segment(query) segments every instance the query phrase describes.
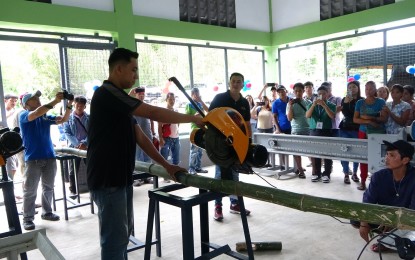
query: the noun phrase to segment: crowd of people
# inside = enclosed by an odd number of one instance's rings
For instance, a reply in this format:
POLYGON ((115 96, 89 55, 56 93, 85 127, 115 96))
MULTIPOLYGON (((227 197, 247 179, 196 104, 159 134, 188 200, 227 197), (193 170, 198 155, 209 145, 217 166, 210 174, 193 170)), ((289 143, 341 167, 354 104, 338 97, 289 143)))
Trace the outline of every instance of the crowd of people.
MULTIPOLYGON (((35 228, 34 220, 38 185, 41 179, 42 191, 42 220, 56 221, 61 218, 52 211, 51 204, 56 172, 56 161, 50 130, 51 125, 61 124, 69 146, 88 151, 86 160, 76 159, 69 172, 69 190, 75 197, 78 192, 75 182, 75 174, 81 162, 86 163, 88 188, 94 201, 98 207, 98 212, 101 252, 102 259, 126 259, 127 247, 133 227, 133 176, 135 161, 154 162, 164 167, 174 181, 176 172, 187 171, 191 174, 208 173, 201 165, 203 150, 191 143, 188 170, 180 167, 180 149, 179 128, 181 123, 192 123, 192 129, 205 126, 198 111, 207 112, 219 107, 232 107, 240 113, 248 128, 247 135, 251 136, 253 132, 275 134, 321 136, 365 139, 370 133, 395 134, 403 127, 411 124, 415 116, 414 87, 396 84, 389 88, 377 88, 373 80, 365 83, 365 98, 361 94, 360 81, 347 82, 347 93, 343 98, 332 95, 332 83, 324 82, 314 90, 313 82, 297 83, 293 85, 293 92, 290 96, 286 87, 275 83, 264 85, 256 101, 251 95, 241 96, 245 76, 235 72, 230 75, 228 91, 216 95, 209 107, 204 103, 197 87, 191 90, 192 101, 187 105, 183 114, 174 110, 175 93, 166 93, 166 108, 149 105, 144 102, 145 88, 132 88, 138 77, 138 53, 124 48, 116 48, 108 59, 109 76, 95 92, 91 102, 89 115, 85 110, 88 100, 83 96, 77 96, 72 99, 64 98, 64 93, 58 92, 52 100, 43 105, 40 101, 41 92, 26 93, 20 96, 9 94, 4 96, 9 126, 20 126, 25 149, 23 161, 18 159, 19 155, 8 160, 7 169, 12 179, 19 165, 24 165, 23 178, 23 226, 27 231, 35 228), (48 111, 63 101, 65 109, 61 116, 48 115, 48 111), (19 99, 23 109, 17 112, 14 106, 19 99), (272 96, 264 95, 269 87, 272 96), (126 89, 131 89, 127 95, 126 89)), ((368 164, 360 164, 360 180, 358 174, 359 164, 341 161, 345 184, 360 182, 359 190, 364 190, 363 202, 414 208, 415 203, 413 169, 409 163, 414 153, 412 145, 404 141, 392 143, 384 142, 387 147, 386 162, 387 169, 373 175, 370 184, 367 189, 368 164)), ((330 183, 333 161, 324 158, 324 171, 321 158, 309 158, 312 168, 311 182, 330 183)), ((238 173, 232 167, 215 166, 215 178, 239 181, 238 173)), ((307 179, 301 156, 294 156, 298 178, 307 179)), ((223 221, 222 200, 218 198, 215 202, 214 220, 223 221)), ((372 224, 361 222, 353 222, 359 229, 361 235, 366 241, 368 230, 372 224)), ((230 212, 241 214, 236 196, 230 195, 230 212)), ((287 168, 288 163, 280 156, 281 169, 287 168)), ((151 178, 144 181, 151 184, 151 178)), ((137 187, 143 183, 134 183, 137 187)), ((246 215, 252 213, 246 209, 246 215)))

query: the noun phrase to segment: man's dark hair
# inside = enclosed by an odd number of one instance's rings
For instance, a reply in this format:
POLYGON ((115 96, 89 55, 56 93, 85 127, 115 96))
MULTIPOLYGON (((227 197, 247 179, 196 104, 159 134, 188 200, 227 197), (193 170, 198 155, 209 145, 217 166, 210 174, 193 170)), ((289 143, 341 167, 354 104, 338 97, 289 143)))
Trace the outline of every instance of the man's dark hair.
POLYGON ((317 89, 317 92, 321 90, 328 92, 328 90, 327 86, 323 85, 321 86, 317 89))
POLYGON ((400 93, 403 93, 404 89, 402 85, 400 84, 395 84, 391 87, 391 91, 394 89, 398 90, 400 93))
POLYGON ((76 103, 80 103, 85 105, 87 103, 87 99, 83 96, 77 96, 74 98, 74 102, 76 103))
POLYGON ((242 81, 244 81, 244 77, 241 73, 235 72, 231 74, 230 79, 231 81, 232 77, 234 77, 235 76, 243 78, 242 79, 242 81))
POLYGON ((112 70, 116 64, 121 62, 125 63, 129 63, 131 60, 131 58, 138 59, 138 53, 136 52, 134 52, 128 49, 122 48, 116 48, 111 54, 108 60, 108 64, 111 71, 112 70))
POLYGON ((403 89, 408 91, 411 96, 413 96, 415 92, 415 88, 411 85, 406 85, 402 87, 404 88, 403 89))
POLYGON ((309 86, 313 87, 315 85, 310 81, 308 81, 304 83, 304 86, 309 86))
POLYGON ((299 82, 297 83, 295 83, 293 87, 294 90, 296 87, 303 89, 302 90, 306 89, 305 88, 305 85, 303 83, 299 82))
POLYGON ((191 90, 191 95, 195 94, 196 93, 200 93, 198 88, 197 87, 193 87, 191 90))

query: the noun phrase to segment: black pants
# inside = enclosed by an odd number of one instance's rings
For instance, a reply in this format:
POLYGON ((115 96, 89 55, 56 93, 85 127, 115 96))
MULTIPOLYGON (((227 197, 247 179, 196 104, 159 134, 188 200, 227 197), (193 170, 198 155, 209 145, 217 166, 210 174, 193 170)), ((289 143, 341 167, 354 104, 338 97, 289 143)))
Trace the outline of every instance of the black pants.
MULTIPOLYGON (((324 171, 325 172, 321 173, 321 165, 322 159, 318 158, 314 158, 314 174, 317 175, 329 176, 329 178, 332 171, 333 161, 330 159, 324 159, 324 171)), ((332 137, 332 130, 330 129, 311 129, 310 132, 310 136, 321 136, 332 137)))

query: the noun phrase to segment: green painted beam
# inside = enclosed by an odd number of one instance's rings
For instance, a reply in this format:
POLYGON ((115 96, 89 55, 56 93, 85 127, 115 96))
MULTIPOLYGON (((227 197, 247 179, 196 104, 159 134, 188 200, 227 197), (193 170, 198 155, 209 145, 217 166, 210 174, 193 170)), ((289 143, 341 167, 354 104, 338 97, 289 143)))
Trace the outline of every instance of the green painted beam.
POLYGON ((365 27, 391 22, 415 17, 415 0, 407 0, 400 2, 368 10, 323 21, 319 21, 304 25, 273 32, 271 37, 273 46, 276 46, 302 40, 304 40, 350 30, 354 30, 365 27))

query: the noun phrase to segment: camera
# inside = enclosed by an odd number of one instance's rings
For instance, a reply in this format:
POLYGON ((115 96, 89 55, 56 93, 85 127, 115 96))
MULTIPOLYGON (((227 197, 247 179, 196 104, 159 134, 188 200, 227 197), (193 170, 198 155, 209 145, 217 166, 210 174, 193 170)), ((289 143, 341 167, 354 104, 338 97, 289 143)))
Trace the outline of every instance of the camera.
POLYGON ((267 86, 272 87, 276 85, 275 83, 267 83, 267 86))
POLYGON ((322 95, 318 95, 316 99, 318 100, 322 100, 322 95))
POLYGON ((70 93, 66 90, 63 90, 63 95, 64 99, 71 100, 71 101, 74 100, 74 95, 70 93))
POLYGON ((292 103, 300 103, 301 101, 301 99, 300 98, 296 98, 292 100, 292 103))
POLYGON ((265 105, 265 102, 263 101, 259 102, 257 102, 258 107, 259 106, 261 106, 265 105))

